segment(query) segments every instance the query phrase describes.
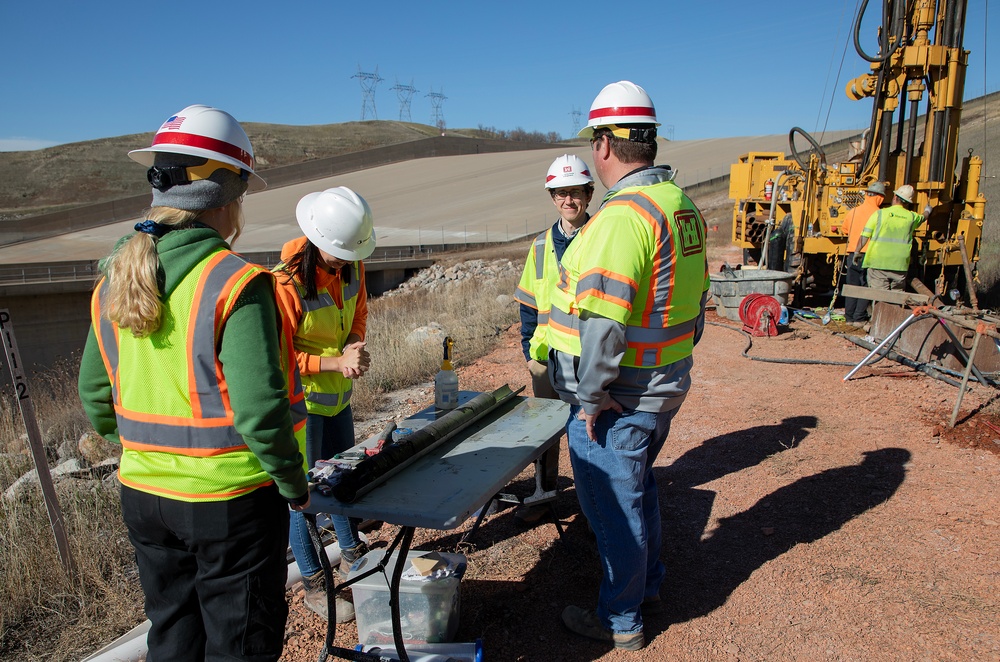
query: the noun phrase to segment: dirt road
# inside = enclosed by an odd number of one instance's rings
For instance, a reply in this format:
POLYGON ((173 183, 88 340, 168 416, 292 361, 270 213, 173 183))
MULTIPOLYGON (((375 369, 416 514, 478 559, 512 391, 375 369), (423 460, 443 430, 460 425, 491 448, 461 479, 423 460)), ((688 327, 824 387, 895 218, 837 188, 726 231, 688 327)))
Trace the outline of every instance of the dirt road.
MULTIPOLYGON (((957 389, 887 360, 861 371, 855 380, 842 382, 849 366, 763 362, 742 357, 748 339, 732 323, 710 314, 711 323, 696 350, 694 385, 657 463, 668 575, 663 590, 667 613, 646 619, 647 648, 630 654, 570 634, 558 616, 567 604, 593 605, 600 577, 595 551, 575 497, 564 443, 558 511, 566 526, 566 539, 560 542, 553 523, 524 526, 506 509, 488 517, 468 553, 470 568, 463 582, 459 641, 483 640, 486 659, 495 661, 620 660, 1000 660, 1000 489, 1000 434, 982 422, 997 424, 986 405, 992 393, 980 389, 966 396, 957 432, 946 430, 957 389)), ((748 355, 762 357, 858 363, 865 352, 832 332, 799 321, 777 338, 755 339, 748 355)), ((502 348, 475 364, 459 368, 462 388, 480 390, 526 383, 515 327, 507 331, 502 348)), ((293 591, 285 661, 315 660, 322 645, 325 624, 301 608, 301 591, 293 591)), ((451 551, 459 540, 456 532, 418 531, 415 547, 451 551)), ((420 408, 432 399, 431 389, 417 390, 399 408, 420 408)), ((388 524, 371 536, 377 546, 390 540, 396 529, 388 524)), ((354 644, 354 628, 339 628, 338 642, 354 644)), ((515 486, 527 492, 534 480, 529 469, 515 486)))

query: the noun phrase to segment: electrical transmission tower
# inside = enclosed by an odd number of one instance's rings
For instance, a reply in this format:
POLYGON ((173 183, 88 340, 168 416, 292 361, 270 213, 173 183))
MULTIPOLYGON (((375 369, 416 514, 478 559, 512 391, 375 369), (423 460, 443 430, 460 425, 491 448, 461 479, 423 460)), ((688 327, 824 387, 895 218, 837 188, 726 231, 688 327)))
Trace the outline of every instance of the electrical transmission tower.
POLYGON ((413 81, 408 85, 400 85, 397 78, 396 85, 391 90, 396 91, 399 102, 399 121, 411 121, 411 116, 410 109, 412 96, 418 91, 413 85, 413 81))
POLYGON ((580 123, 580 119, 582 115, 581 111, 575 108, 569 113, 572 119, 572 123, 573 137, 579 132, 580 123))
POLYGON ((665 126, 666 137, 668 141, 674 141, 674 125, 669 124, 665 126))
POLYGON ((425 95, 426 97, 430 98, 432 107, 432 124, 438 128, 443 130, 445 126, 445 123, 441 109, 442 102, 448 98, 443 93, 443 87, 442 91, 436 93, 432 91, 425 95))
POLYGON ((375 102, 375 90, 378 84, 383 81, 378 72, 378 67, 376 66, 374 73, 368 72, 362 72, 359 64, 357 74, 351 77, 359 79, 362 91, 363 99, 361 116, 361 120, 367 119, 368 115, 368 110, 370 107, 372 119, 377 119, 377 112, 375 102))

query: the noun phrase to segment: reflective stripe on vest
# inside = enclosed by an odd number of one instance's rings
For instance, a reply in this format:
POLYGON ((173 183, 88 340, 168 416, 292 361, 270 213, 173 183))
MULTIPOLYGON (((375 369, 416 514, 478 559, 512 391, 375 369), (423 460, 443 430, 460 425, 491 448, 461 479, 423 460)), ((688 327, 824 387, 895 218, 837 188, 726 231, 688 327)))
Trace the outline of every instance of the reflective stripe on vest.
MULTIPOLYGON (((578 357, 581 352, 581 348, 579 332, 579 320, 576 309, 574 296, 575 284, 571 282, 571 276, 562 264, 558 264, 558 279, 555 287, 550 289, 551 301, 547 331, 547 342, 549 347, 563 353, 578 357)), ((572 250, 572 244, 566 250, 572 250)))
POLYGON ((293 339, 295 330, 286 315, 283 307, 279 305, 277 309, 279 317, 281 332, 279 336, 280 344, 280 353, 282 358, 286 384, 289 391, 290 412, 296 439, 299 443, 299 449, 303 456, 305 471, 311 469, 306 458, 305 433, 307 414, 304 391, 294 351, 293 339))
POLYGON ((103 279, 91 298, 94 329, 109 378, 123 452, 119 473, 123 483, 140 490, 186 501, 226 500, 273 482, 233 426, 234 415, 217 353, 218 329, 222 329, 242 291, 254 276, 268 272, 221 248, 204 259, 183 278, 164 305, 164 325, 146 338, 135 338, 128 330, 124 334, 102 314, 107 303, 108 283, 103 279))

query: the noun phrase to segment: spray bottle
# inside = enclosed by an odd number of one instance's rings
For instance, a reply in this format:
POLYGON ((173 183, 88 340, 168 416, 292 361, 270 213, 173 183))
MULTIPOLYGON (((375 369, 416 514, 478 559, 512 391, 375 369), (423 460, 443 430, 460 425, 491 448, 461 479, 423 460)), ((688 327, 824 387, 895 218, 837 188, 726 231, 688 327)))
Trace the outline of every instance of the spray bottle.
POLYGON ((440 369, 435 378, 435 408, 443 410, 455 409, 458 402, 458 378, 451 362, 453 341, 450 337, 446 337, 443 342, 443 360, 440 369))

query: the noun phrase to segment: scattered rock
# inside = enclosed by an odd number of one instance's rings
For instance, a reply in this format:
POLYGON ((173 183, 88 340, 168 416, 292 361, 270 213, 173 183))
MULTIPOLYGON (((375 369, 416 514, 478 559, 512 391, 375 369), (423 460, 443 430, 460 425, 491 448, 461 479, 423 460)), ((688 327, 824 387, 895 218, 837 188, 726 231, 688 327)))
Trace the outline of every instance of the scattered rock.
POLYGON ((121 451, 121 447, 108 441, 101 436, 94 432, 86 432, 80 438, 77 444, 77 448, 80 456, 91 466, 96 466, 100 465, 110 458, 116 458, 120 457, 121 451))
POLYGON ((412 331, 407 335, 405 340, 407 344, 414 345, 423 345, 433 343, 439 344, 443 342, 446 335, 446 332, 440 324, 436 322, 431 322, 412 331))

